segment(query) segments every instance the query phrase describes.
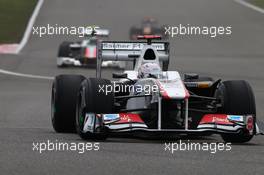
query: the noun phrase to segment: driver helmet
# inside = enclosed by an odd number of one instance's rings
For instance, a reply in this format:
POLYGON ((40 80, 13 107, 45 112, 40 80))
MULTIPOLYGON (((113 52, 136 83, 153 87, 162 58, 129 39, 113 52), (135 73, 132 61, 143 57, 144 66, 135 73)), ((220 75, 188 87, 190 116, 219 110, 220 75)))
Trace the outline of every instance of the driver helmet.
POLYGON ((141 65, 138 71, 138 78, 159 78, 160 75, 162 75, 162 72, 160 67, 159 64, 155 63, 144 63, 146 64, 141 65))

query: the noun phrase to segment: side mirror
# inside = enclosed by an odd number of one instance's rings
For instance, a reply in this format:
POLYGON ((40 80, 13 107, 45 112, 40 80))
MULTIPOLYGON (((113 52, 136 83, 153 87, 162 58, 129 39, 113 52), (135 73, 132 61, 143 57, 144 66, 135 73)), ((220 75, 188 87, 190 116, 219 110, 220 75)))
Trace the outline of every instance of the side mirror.
POLYGON ((114 78, 127 78, 127 73, 113 73, 112 76, 114 78))

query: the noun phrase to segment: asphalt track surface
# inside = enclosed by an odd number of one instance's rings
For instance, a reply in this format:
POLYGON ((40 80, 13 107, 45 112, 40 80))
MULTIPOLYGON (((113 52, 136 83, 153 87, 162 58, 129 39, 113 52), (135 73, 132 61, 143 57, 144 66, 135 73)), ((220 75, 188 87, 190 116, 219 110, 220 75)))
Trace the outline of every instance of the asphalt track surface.
MULTIPOLYGON (((83 142, 76 134, 56 134, 52 128, 50 117, 50 97, 52 81, 19 77, 8 75, 0 74, 0 174, 148 174, 263 174, 264 170, 264 141, 262 136, 255 137, 250 143, 241 145, 232 145, 232 150, 227 152, 219 152, 215 154, 201 151, 178 151, 173 154, 164 151, 164 139, 156 140, 147 140, 135 138, 110 138, 105 142, 100 143, 100 151, 88 151, 83 154, 67 151, 38 153, 32 150, 32 142, 47 142, 47 140, 65 142, 83 142)), ((258 119, 264 122, 264 75, 263 71, 264 61, 264 15, 245 7, 230 0, 162 0, 137 0, 130 1, 116 0, 107 1, 101 0, 94 1, 80 0, 46 0, 34 26, 39 26, 49 24, 71 25, 96 24, 111 29, 111 39, 120 40, 127 39, 129 27, 133 24, 137 24, 145 16, 153 16, 158 18, 161 23, 173 25, 181 24, 204 25, 231 25, 233 33, 231 37, 223 37, 211 39, 207 37, 184 37, 171 39, 171 46, 172 56, 170 70, 178 70, 182 72, 196 72, 202 74, 224 79, 244 79, 250 82, 255 92, 258 119)), ((94 76, 96 72, 92 69, 80 69, 76 68, 58 69, 55 64, 55 58, 60 41, 73 39, 73 37, 59 36, 46 37, 40 38, 34 35, 19 55, 0 55, 0 69, 37 75, 52 76, 63 73, 80 73, 87 76, 94 76)), ((209 143, 222 141, 218 135, 209 137, 195 138, 191 142, 205 142, 209 143)), ((113 70, 106 70, 104 74, 108 77, 113 70)))

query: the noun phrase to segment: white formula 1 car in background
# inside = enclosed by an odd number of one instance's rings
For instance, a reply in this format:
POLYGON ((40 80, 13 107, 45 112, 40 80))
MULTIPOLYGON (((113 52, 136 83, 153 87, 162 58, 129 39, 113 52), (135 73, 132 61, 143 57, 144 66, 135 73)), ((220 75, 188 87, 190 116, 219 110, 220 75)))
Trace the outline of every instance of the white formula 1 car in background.
MULTIPOLYGON (((57 60, 57 67, 76 66, 88 66, 95 67, 96 63, 97 55, 97 46, 98 40, 104 37, 108 37, 109 35, 109 30, 105 29, 96 28, 96 29, 92 28, 94 29, 88 31, 84 31, 84 36, 86 37, 84 40, 75 42, 64 41, 59 47, 58 55, 57 60)), ((120 62, 108 61, 104 62, 103 62, 102 66, 105 67, 111 67, 124 68, 125 64, 120 62)))

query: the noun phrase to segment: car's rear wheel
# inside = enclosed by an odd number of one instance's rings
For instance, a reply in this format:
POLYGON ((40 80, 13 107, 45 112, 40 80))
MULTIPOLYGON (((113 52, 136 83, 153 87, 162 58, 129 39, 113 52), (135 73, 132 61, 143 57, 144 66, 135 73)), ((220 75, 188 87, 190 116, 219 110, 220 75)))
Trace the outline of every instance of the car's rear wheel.
POLYGON ((114 111, 114 95, 113 91, 110 92, 106 94, 105 90, 106 88, 111 86, 112 88, 112 84, 109 80, 103 79, 89 78, 91 79, 87 79, 82 82, 78 96, 78 99, 76 107, 76 129, 81 138, 86 139, 104 140, 108 137, 107 128, 103 127, 102 120, 98 121, 98 124, 101 126, 96 129, 99 130, 93 133, 89 132, 84 132, 83 130, 85 122, 85 117, 87 113, 94 114, 102 114, 113 113, 114 111))
MULTIPOLYGON (((251 87, 248 82, 241 80, 237 80, 235 81, 226 81, 221 83, 218 88, 216 92, 216 97, 221 99, 222 103, 222 106, 219 111, 220 113, 236 115, 253 115, 254 119, 253 123, 253 127, 255 127, 256 115, 256 111, 254 94, 251 87)), ((241 130, 241 132, 237 134, 223 134, 221 135, 224 141, 229 142, 238 143, 242 143, 250 141, 253 137, 253 135, 249 134, 248 130, 244 129, 246 130, 241 130)))
POLYGON ((52 90, 51 111, 51 115, 52 123, 53 127, 56 132, 76 132, 75 127, 75 111, 77 96, 81 82, 84 80, 84 77, 80 75, 58 75, 60 76, 56 76, 52 86, 52 90))

